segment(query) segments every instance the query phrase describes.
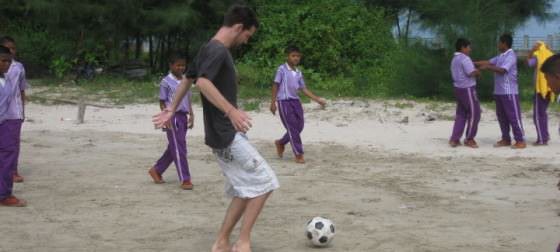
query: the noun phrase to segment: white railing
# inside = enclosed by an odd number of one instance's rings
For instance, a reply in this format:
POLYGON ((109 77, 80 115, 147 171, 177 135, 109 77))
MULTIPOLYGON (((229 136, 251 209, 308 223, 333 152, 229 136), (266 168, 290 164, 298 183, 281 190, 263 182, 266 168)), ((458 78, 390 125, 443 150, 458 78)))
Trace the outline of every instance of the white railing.
MULTIPOLYGON (((522 36, 515 36, 513 39, 513 49, 522 53, 525 53, 529 51, 537 41, 542 41, 546 43, 553 51, 560 52, 560 34, 552 34, 544 36, 530 36, 526 35, 522 36)), ((414 37, 409 39, 409 43, 419 43, 427 47, 435 49, 440 49, 444 47, 443 39, 436 37, 414 37)))

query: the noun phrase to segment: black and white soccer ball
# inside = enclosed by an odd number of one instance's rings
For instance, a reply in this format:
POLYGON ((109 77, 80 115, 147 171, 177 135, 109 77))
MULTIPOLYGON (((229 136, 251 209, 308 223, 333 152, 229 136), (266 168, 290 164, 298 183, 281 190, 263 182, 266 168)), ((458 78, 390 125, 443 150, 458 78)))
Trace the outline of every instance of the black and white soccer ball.
POLYGON ((333 239, 335 235, 335 227, 331 220, 321 217, 315 217, 308 222, 306 228, 306 237, 312 245, 320 247, 324 247, 330 244, 333 239))

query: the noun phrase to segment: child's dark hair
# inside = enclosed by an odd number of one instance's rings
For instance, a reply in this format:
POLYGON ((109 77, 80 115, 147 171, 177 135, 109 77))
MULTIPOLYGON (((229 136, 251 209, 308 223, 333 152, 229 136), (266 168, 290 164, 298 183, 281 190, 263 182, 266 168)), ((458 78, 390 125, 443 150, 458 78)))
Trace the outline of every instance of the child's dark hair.
POLYGON ((13 37, 7 36, 4 36, 0 37, 0 44, 2 45, 8 42, 15 43, 15 39, 11 38, 13 37))
POLYGON ((463 47, 464 48, 467 47, 471 45, 471 42, 468 40, 464 38, 458 38, 455 44, 455 48, 457 52, 461 51, 463 47))
POLYGON ((560 74, 560 54, 556 54, 550 57, 546 60, 545 61, 541 67, 540 71, 546 74, 560 74))
POLYGON ((513 43, 513 39, 511 35, 506 33, 506 34, 501 35, 499 39, 500 42, 505 44, 509 47, 507 48, 511 48, 513 43))
POLYGON ((228 10, 224 16, 223 25, 227 27, 231 27, 236 24, 242 24, 244 31, 253 28, 251 27, 259 28, 259 23, 255 13, 252 9, 247 6, 241 5, 236 5, 231 6, 228 10))
POLYGON ((173 52, 169 54, 168 61, 169 64, 173 64, 180 60, 184 60, 187 61, 187 58, 185 54, 178 52, 173 52))
POLYGON ((285 53, 288 54, 295 52, 300 53, 301 53, 300 49, 297 46, 291 45, 289 46, 285 49, 285 53))
POLYGON ((10 49, 4 46, 0 45, 0 54, 9 54, 11 55, 10 49))

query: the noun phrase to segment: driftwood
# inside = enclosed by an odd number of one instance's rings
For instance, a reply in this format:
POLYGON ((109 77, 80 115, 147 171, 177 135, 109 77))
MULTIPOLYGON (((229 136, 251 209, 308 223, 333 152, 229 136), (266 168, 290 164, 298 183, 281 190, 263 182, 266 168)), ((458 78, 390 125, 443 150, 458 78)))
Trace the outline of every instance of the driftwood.
POLYGON ((111 108, 124 109, 124 106, 118 105, 111 105, 89 102, 87 102, 83 100, 79 100, 79 101, 64 99, 54 98, 48 98, 35 96, 31 96, 30 99, 35 99, 47 101, 51 101, 59 103, 69 104, 73 104, 78 106, 78 111, 76 124, 80 124, 84 123, 84 119, 85 115, 86 107, 89 106, 101 108, 111 108))

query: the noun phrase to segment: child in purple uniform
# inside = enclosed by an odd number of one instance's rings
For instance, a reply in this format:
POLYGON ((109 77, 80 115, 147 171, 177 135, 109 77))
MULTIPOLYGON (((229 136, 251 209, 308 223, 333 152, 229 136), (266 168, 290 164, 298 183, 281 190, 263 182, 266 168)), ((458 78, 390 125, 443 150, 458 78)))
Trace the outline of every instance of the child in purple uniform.
POLYGON ((494 96, 496 104, 496 114, 499 122, 502 135, 501 140, 494 145, 496 147, 510 147, 514 149, 521 149, 526 148, 524 133, 521 116, 521 110, 519 102, 517 75, 517 57, 515 52, 511 49, 513 40, 510 34, 505 34, 499 37, 498 48, 501 54, 487 61, 481 61, 474 63, 482 70, 489 70, 494 72, 494 96), (510 131, 510 127, 513 132, 516 143, 512 146, 510 131))
POLYGON ((18 153, 19 153, 20 135, 22 120, 22 115, 18 105, 20 101, 20 93, 19 88, 11 76, 7 74, 11 64, 13 56, 8 48, 0 45, 0 206, 10 206, 21 207, 26 205, 25 201, 17 198, 12 194, 13 188, 13 177, 17 163, 18 153))
MULTIPOLYGON (((193 185, 191 182, 191 178, 187 160, 187 151, 186 138, 187 130, 193 127, 194 117, 192 107, 192 94, 189 89, 187 94, 180 103, 173 118, 165 129, 169 143, 164 153, 154 166, 148 171, 155 184, 163 183, 162 175, 171 163, 175 163, 181 184, 181 188, 185 190, 193 190, 193 185)), ((183 74, 186 68, 186 58, 178 54, 170 57, 169 62, 170 73, 161 80, 160 87, 160 107, 162 111, 173 102, 173 99, 182 79, 185 78, 183 74)))
POLYGON ((278 109, 281 120, 287 131, 281 139, 275 141, 278 156, 282 158, 285 145, 289 142, 295 155, 295 159, 296 163, 305 163, 302 141, 300 135, 303 129, 304 125, 303 109, 298 94, 300 90, 307 96, 324 107, 326 103, 323 99, 314 95, 311 91, 306 88, 302 72, 296 67, 300 63, 301 53, 298 47, 291 46, 286 49, 287 58, 287 62, 278 67, 274 81, 272 92, 272 98, 270 110, 274 115, 278 109))
POLYGON ((533 120, 537 133, 537 140, 533 144, 533 146, 546 146, 550 140, 548 128, 548 118, 547 111, 549 104, 554 98, 551 90, 538 81, 543 79, 539 77, 538 65, 544 62, 548 56, 552 56, 552 51, 542 42, 537 42, 527 56, 527 65, 535 69, 534 79, 535 91, 533 103, 533 120))
POLYGON ((451 63, 451 71, 453 80, 454 90, 457 101, 456 116, 452 134, 449 143, 451 147, 456 147, 460 145, 460 139, 466 124, 467 127, 464 145, 473 148, 478 148, 475 138, 481 114, 480 105, 476 91, 476 77, 480 75, 480 71, 475 68, 473 62, 469 56, 471 51, 470 42, 463 38, 459 38, 456 43, 456 51, 451 63))
MULTIPOLYGON (((25 118, 24 108, 25 100, 25 91, 29 86, 25 76, 25 70, 23 65, 19 62, 15 60, 16 56, 16 44, 14 39, 8 36, 3 36, 5 37, 0 38, 0 44, 5 47, 9 49, 12 55, 13 59, 7 74, 14 81, 16 86, 19 88, 20 98, 18 101, 18 107, 21 111, 22 119, 22 123, 25 118)), ((24 181, 23 177, 19 175, 18 168, 19 152, 19 148, 16 161, 16 165, 13 179, 14 183, 19 183, 24 181)))

